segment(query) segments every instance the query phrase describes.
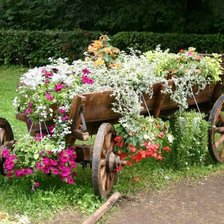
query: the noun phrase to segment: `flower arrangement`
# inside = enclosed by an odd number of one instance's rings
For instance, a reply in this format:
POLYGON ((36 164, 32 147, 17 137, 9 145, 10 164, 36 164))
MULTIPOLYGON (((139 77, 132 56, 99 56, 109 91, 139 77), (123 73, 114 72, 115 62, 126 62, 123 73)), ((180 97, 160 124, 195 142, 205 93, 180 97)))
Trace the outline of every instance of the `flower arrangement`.
POLYGON ((129 165, 133 163, 139 162, 143 159, 150 157, 152 157, 158 160, 163 160, 163 154, 170 151, 170 146, 173 141, 173 136, 169 132, 169 126, 168 122, 164 122, 160 119, 156 119, 151 116, 144 117, 140 115, 137 120, 136 119, 132 125, 137 127, 139 129, 135 131, 132 129, 129 130, 120 125, 116 128, 117 134, 114 140, 116 146, 115 150, 119 156, 123 159, 127 159, 129 165))
POLYGON ((117 67, 121 64, 114 63, 115 61, 118 57, 120 53, 120 51, 119 49, 112 46, 111 46, 109 37, 106 35, 101 35, 99 39, 99 40, 92 41, 94 42, 88 46, 88 51, 87 55, 93 60, 95 65, 98 66, 105 64, 108 68, 117 67))
POLYGON ((18 178, 26 176, 30 176, 33 184, 33 189, 39 186, 39 182, 35 181, 35 177, 40 173, 49 174, 56 176, 59 176, 61 180, 69 184, 73 184, 74 182, 76 164, 75 160, 76 156, 75 149, 72 147, 68 147, 58 153, 57 146, 54 141, 50 141, 49 142, 47 138, 43 138, 41 141, 26 134, 25 137, 19 140, 19 142, 14 146, 13 152, 8 149, 4 149, 2 155, 5 160, 4 165, 3 164, 7 177, 16 177, 18 178))
POLYGON ((159 119, 155 119, 149 113, 147 118, 141 115, 144 98, 144 94, 153 95, 153 86, 158 83, 164 83, 164 93, 170 94, 171 99, 175 101, 181 108, 187 108, 187 98, 193 94, 192 87, 197 84, 199 91, 205 88, 208 83, 219 81, 222 72, 219 58, 216 54, 212 57, 200 56, 192 47, 187 51, 182 51, 177 54, 173 54, 166 51, 162 51, 158 48, 154 51, 144 53, 132 51, 129 55, 110 45, 108 37, 104 35, 89 45, 86 60, 78 60, 69 65, 64 59, 52 60, 50 65, 31 69, 21 77, 14 104, 18 111, 25 113, 30 127, 35 122, 44 125, 47 133, 41 133, 32 140, 27 141, 26 147, 22 142, 17 142, 13 154, 6 151, 4 155, 6 160, 5 169, 9 176, 24 176, 43 172, 59 176, 68 183, 73 183, 73 170, 75 166, 75 149, 71 149, 66 143, 65 136, 71 133, 70 127, 69 112, 72 100, 75 95, 90 92, 95 92, 101 90, 113 90, 112 94, 115 98, 113 105, 113 111, 122 114, 117 127, 116 148, 117 152, 121 157, 125 155, 129 162, 137 162, 149 156, 161 160, 164 152, 168 152, 173 138, 169 133, 168 124, 159 119), (167 79, 172 79, 176 88, 169 87, 167 79), (61 159, 64 154, 71 159, 63 163, 61 159), (68 171, 64 173, 62 166, 68 171))

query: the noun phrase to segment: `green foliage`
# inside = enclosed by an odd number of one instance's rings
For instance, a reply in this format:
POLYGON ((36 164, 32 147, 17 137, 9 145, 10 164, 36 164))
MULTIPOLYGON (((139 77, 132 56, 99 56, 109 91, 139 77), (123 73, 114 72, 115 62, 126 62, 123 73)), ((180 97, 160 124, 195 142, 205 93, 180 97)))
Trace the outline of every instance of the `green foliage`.
POLYGON ((175 138, 170 152, 167 156, 165 163, 170 167, 173 167, 178 169, 187 168, 194 165, 204 165, 206 161, 208 153, 208 129, 209 125, 207 121, 204 119, 204 115, 196 112, 176 112, 174 116, 170 121, 171 131, 175 138))
POLYGON ((210 33, 224 32, 224 28, 223 4, 222 0, 184 0, 174 1, 168 0, 164 1, 160 0, 156 1, 150 0, 115 0, 111 1, 95 0, 79 0, 75 1, 69 0, 35 0, 31 1, 23 0, 1 0, 0 7, 0 27, 6 28, 19 29, 38 30, 55 29, 72 30, 79 28, 89 30, 105 30, 114 33, 124 30, 127 31, 141 31, 164 32, 210 33))
POLYGON ((112 37, 112 45, 124 50, 128 49, 130 47, 140 50, 144 52, 155 49, 157 45, 160 45, 162 50, 169 48, 171 52, 177 52, 181 49, 187 49, 190 47, 196 48, 197 52, 204 53, 224 53, 224 35, 220 34, 209 34, 205 35, 195 34, 187 34, 171 33, 167 33, 161 34, 163 33, 141 32, 119 32, 112 37))
POLYGON ((91 40, 99 36, 99 32, 90 32, 78 30, 72 32, 54 31, 27 31, 5 30, 0 30, 0 64, 20 64, 28 66, 40 65, 48 63, 48 57, 58 58, 60 57, 64 58, 66 57, 72 60, 77 59, 83 56, 83 54, 91 40))

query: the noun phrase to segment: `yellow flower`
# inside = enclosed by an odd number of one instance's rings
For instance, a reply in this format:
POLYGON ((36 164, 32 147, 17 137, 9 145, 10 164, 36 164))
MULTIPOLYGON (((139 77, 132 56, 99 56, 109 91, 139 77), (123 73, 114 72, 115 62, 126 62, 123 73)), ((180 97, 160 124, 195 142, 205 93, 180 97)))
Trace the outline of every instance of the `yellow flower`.
POLYGON ((95 66, 99 66, 104 64, 104 60, 103 59, 99 57, 95 62, 94 61, 95 66))
POLYGON ((117 69, 121 67, 121 64, 117 63, 113 63, 115 64, 110 64, 109 67, 115 69, 117 69))
POLYGON ((112 48, 106 47, 103 49, 106 54, 113 54, 112 50, 110 49, 112 48))
POLYGON ((102 46, 102 45, 101 41, 97 40, 95 40, 92 44, 93 47, 97 50, 101 48, 102 46))

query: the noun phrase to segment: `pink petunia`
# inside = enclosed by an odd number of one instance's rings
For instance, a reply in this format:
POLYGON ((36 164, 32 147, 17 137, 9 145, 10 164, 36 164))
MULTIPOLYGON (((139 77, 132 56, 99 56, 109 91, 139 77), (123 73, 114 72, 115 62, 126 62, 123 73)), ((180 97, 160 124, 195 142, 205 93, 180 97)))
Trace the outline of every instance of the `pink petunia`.
POLYGON ((90 78, 86 75, 83 75, 82 78, 82 83, 85 84, 93 84, 94 82, 94 80, 90 78))
POLYGON ((86 68, 82 70, 83 74, 86 75, 90 74, 91 72, 86 68))
POLYGON ((52 101, 54 99, 52 95, 50 93, 46 93, 45 96, 47 100, 52 101))
POLYGON ((56 84, 55 87, 55 92, 58 92, 62 90, 65 86, 63 83, 61 84, 56 84))

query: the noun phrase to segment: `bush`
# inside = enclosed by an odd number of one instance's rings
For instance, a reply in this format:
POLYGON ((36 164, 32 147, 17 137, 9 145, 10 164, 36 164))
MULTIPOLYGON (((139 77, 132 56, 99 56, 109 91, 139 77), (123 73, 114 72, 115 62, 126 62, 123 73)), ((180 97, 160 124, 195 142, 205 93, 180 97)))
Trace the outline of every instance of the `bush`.
POLYGON ((199 164, 204 165, 207 160, 208 152, 208 129, 209 125, 207 121, 204 119, 204 115, 196 112, 176 112, 173 118, 171 119, 170 124, 171 131, 174 137, 175 137, 170 153, 167 154, 167 158, 165 159, 165 163, 170 167, 177 169, 187 168, 191 166, 199 164))
MULTIPOLYGON (((91 41, 98 38, 100 36, 100 32, 92 32, 79 30, 73 31, 30 31, 8 30, 0 30, 0 64, 20 64, 28 66, 41 65, 48 63, 48 58, 51 57, 55 58, 62 57, 62 58, 66 57, 73 60, 83 57, 83 53, 91 41)), ((211 52, 222 53, 224 50, 224 35, 219 34, 213 35, 183 34, 168 33, 160 34, 162 33, 139 32, 121 32, 111 36, 112 45, 121 49, 122 50, 126 50, 130 47, 141 50, 143 52, 154 49, 159 44, 161 45, 161 49, 165 49, 169 48, 171 52, 177 52, 181 49, 186 49, 192 46, 196 48, 198 52, 203 53, 213 53, 211 52)))
POLYGON ((0 30, 0 64, 20 64, 28 66, 41 65, 48 63, 48 58, 50 57, 57 58, 61 57, 63 58, 67 57, 71 60, 77 59, 82 57, 83 53, 90 42, 94 39, 98 38, 99 34, 98 32, 89 32, 80 30, 74 31, 65 32, 61 31, 27 31, 5 30, 0 30))
POLYGON ((165 50, 165 49, 169 48, 171 52, 177 52, 181 49, 188 49, 188 47, 195 47, 199 53, 224 53, 224 34, 210 34, 206 35, 200 34, 191 34, 169 33, 162 33, 140 32, 119 32, 113 36, 112 40, 112 44, 120 49, 125 50, 130 47, 141 50, 143 52, 150 50, 155 49, 157 45, 161 45, 161 49, 165 50))

